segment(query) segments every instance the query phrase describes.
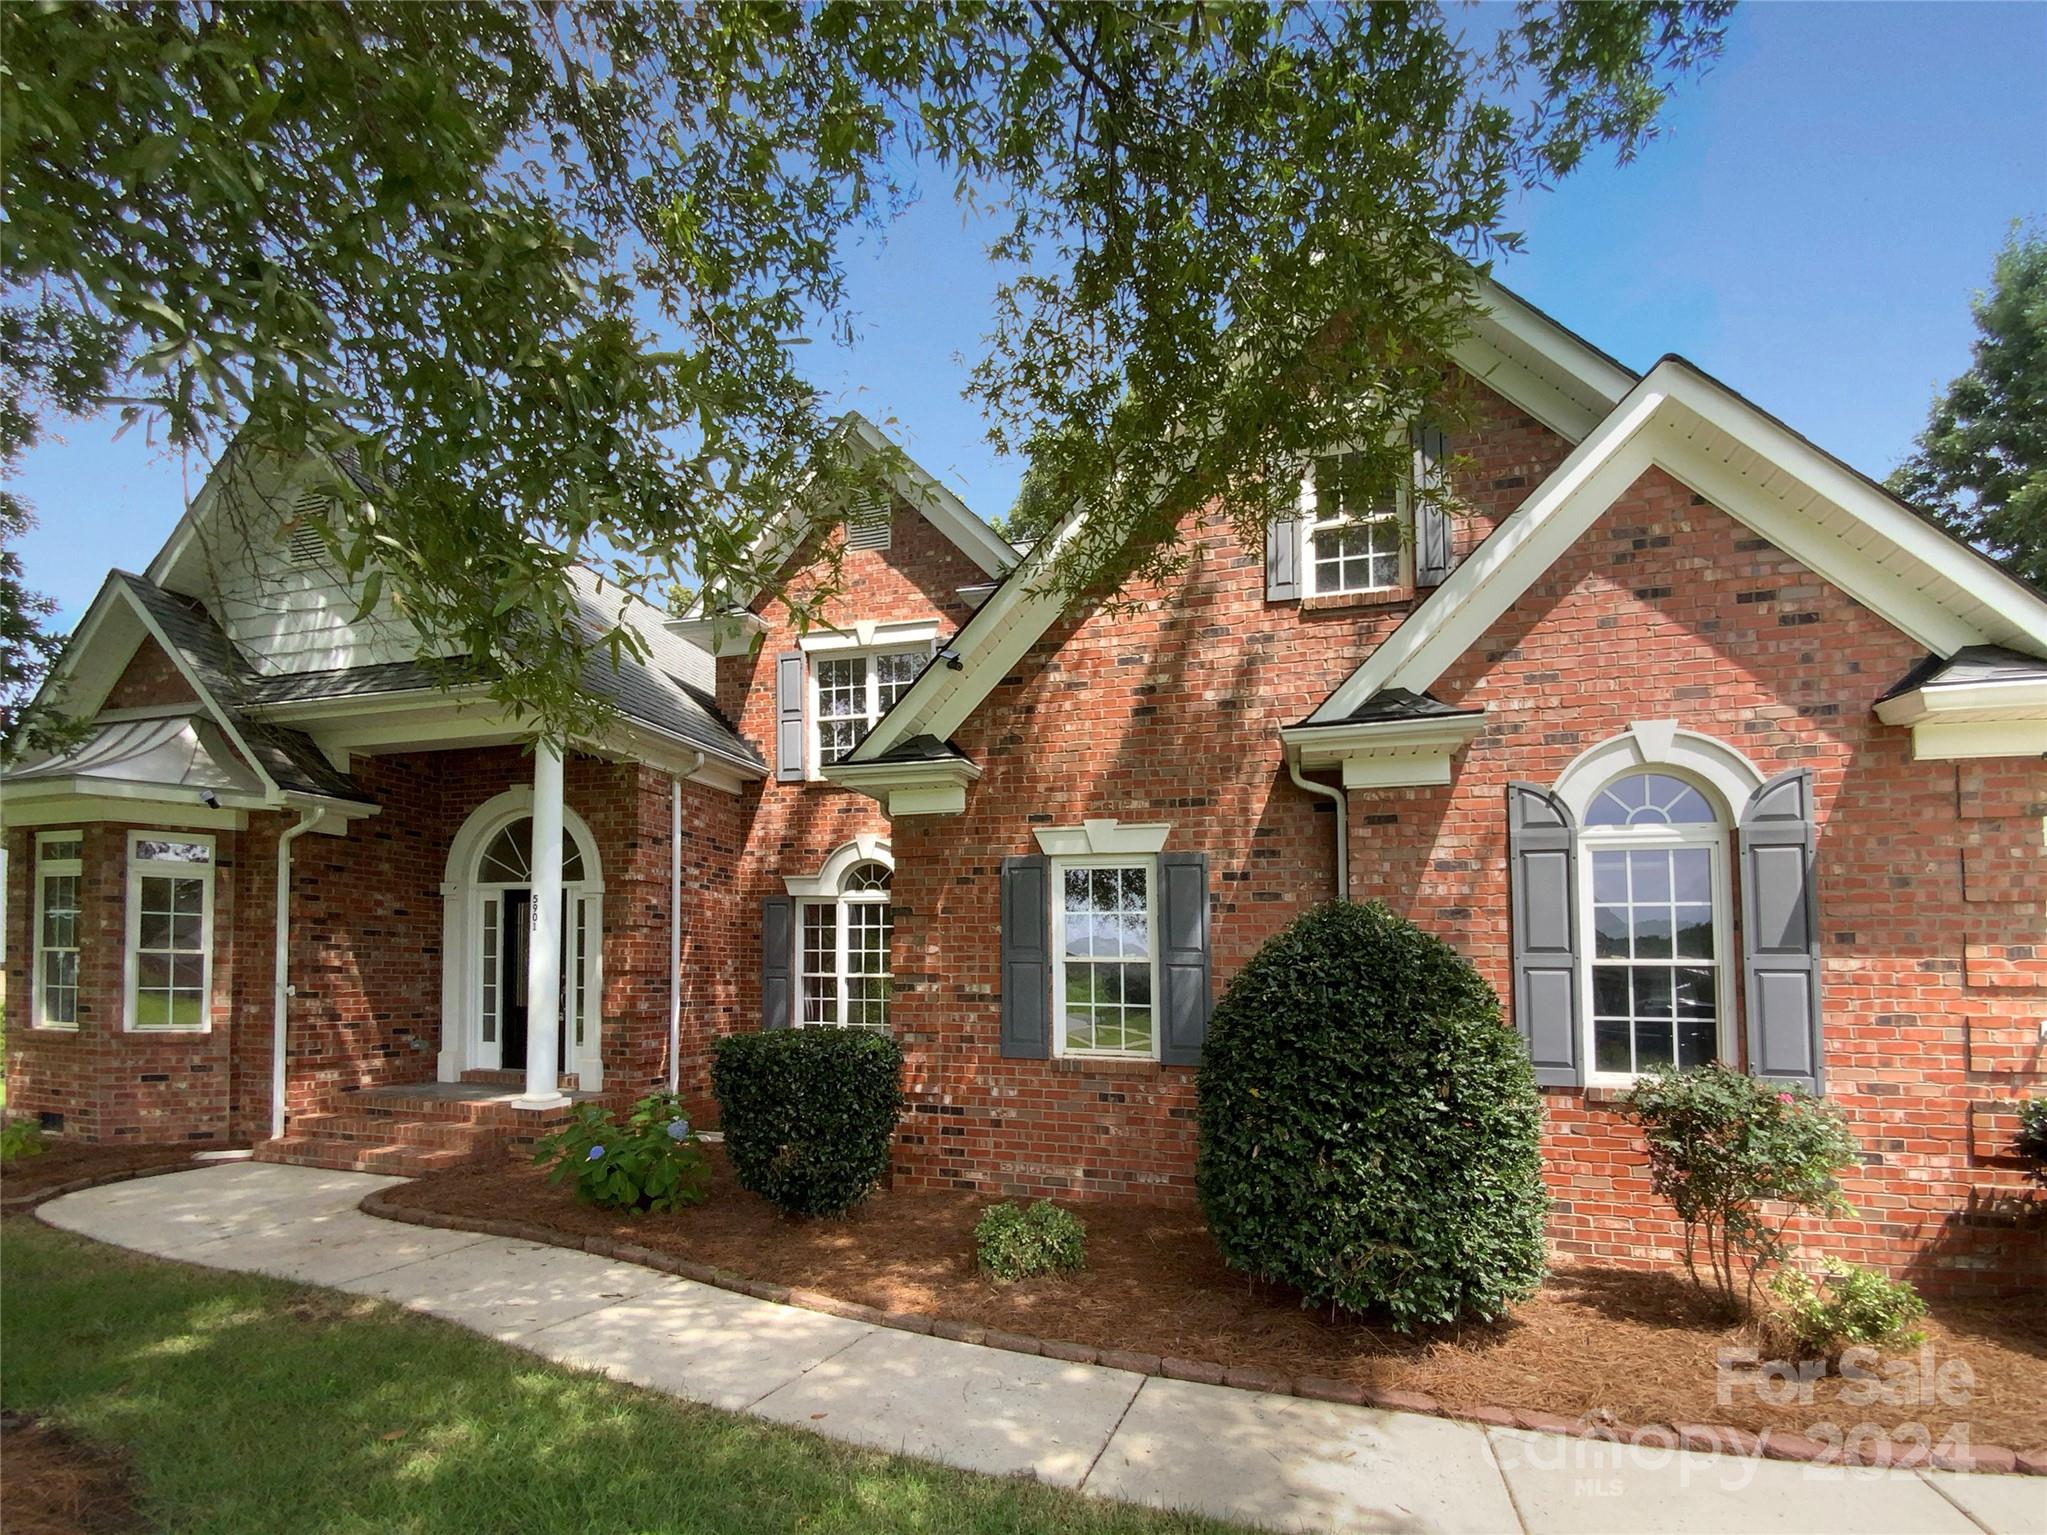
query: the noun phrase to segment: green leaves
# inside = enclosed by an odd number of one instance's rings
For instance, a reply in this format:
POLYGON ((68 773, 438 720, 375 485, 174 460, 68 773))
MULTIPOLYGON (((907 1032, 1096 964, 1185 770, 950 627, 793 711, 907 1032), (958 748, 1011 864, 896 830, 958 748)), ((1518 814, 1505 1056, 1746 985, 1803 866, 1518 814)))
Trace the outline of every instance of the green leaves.
POLYGON ((1937 397, 1914 451, 1887 482, 1893 491, 1925 508, 1953 532, 2007 562, 2016 572, 2038 585, 2047 585, 2047 234, 2016 228, 1996 259, 1991 288, 1971 304, 1978 333, 1970 368, 1937 397))
POLYGON ((1213 1234, 1232 1267, 1299 1290, 1304 1303, 1382 1314, 1401 1330, 1473 1316, 1490 1320, 1538 1287, 1544 1272, 1545 1197, 1539 1153, 1540 1105, 1525 1049, 1502 1021, 1497 999, 1467 960, 1383 906, 1339 903, 1314 909, 1267 943, 1235 977, 1211 1020, 1200 1073, 1198 1190, 1213 1234))
POLYGON ((977 1266, 998 1281, 1012 1282, 1048 1273, 1075 1272, 1085 1267, 1086 1229, 1078 1217, 1047 1200, 1039 1200, 1027 1207, 1011 1203, 996 1204, 985 1210, 976 1223, 974 1235, 977 1266))
POLYGON ((902 1055, 893 1038, 863 1028, 815 1027, 730 1035, 718 1041, 712 1065, 712 1083, 727 1151, 740 1184, 790 1214, 817 1216, 841 1215, 865 1198, 885 1172, 904 1100, 901 1087, 902 1055))
MULTIPOLYGON (((1625 156, 1647 138, 1664 91, 1718 49, 1722 0, 1523 8, 1495 50, 1476 51, 1437 6, 993 2, 960 6, 403 3, 217 6, 161 3, 0 6, 0 265, 17 318, 47 305, 67 317, 43 346, 0 354, 0 374, 24 420, 133 399, 171 443, 280 459, 358 457, 331 515, 342 544, 375 518, 386 589, 425 634, 484 663, 499 700, 559 739, 593 724, 581 669, 608 638, 573 622, 562 569, 574 549, 628 588, 655 596, 685 576, 718 604, 782 584, 757 534, 793 500, 824 516, 879 480, 838 455, 818 391, 795 368, 789 337, 851 338, 842 252, 886 223, 927 175, 1000 218, 991 253, 1003 277, 972 387, 998 446, 1029 457, 1044 520, 1085 511, 1086 524, 1034 578, 1071 595, 1111 596, 1182 571, 1187 514, 1218 501, 1252 547, 1291 500, 1305 454, 1350 440, 1390 479, 1405 454, 1392 427, 1441 394, 1470 303, 1470 267, 1514 238, 1500 227, 1506 199, 1610 141, 1625 156)), ((797 600, 799 622, 830 597, 829 587, 797 600)))
POLYGON ((1856 1164, 1859 1149, 1839 1110, 1822 1100, 1713 1063, 1683 1071, 1663 1066, 1635 1084, 1621 1102, 1621 1112, 1641 1127, 1647 1147, 1653 1189, 1671 1203, 1686 1228, 1686 1263, 1695 1282, 1714 1290, 1730 1312, 1745 1308, 1762 1268, 1783 1262, 1790 1251, 1783 1234, 1791 1218, 1800 1213, 1837 1217, 1853 1213, 1837 1179, 1840 1171, 1856 1164), (1703 1251, 1710 1275, 1702 1279, 1696 1261, 1703 1251))
POLYGON ((536 1143, 535 1164, 551 1166, 549 1183, 573 1180, 579 1201, 634 1212, 659 1213, 702 1203, 709 1193, 710 1167, 690 1128, 680 1097, 662 1092, 641 1099, 622 1125, 607 1108, 588 1103, 577 1106, 567 1126, 536 1143))

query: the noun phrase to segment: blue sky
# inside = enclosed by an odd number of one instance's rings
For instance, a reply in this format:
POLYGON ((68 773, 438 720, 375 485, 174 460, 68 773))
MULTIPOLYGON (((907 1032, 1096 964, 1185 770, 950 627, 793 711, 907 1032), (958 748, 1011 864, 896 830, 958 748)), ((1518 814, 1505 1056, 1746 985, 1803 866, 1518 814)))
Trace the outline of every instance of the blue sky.
MULTIPOLYGON (((1499 268, 1508 285, 1632 367, 1679 351, 1860 469, 1881 477, 1907 449, 1935 389, 1968 365, 1969 303, 2014 218, 2047 219, 2047 4, 1797 4, 1749 2, 1733 16, 1725 56, 1703 80, 1685 86, 1664 117, 1664 135, 1627 168, 1599 162, 1511 210, 1529 248, 1499 268)), ((940 194, 851 258, 852 289, 863 333, 850 353, 817 344, 805 361, 838 402, 886 423, 911 452, 986 516, 1008 507, 1021 467, 987 450, 978 413, 958 395, 984 330, 994 280, 979 252, 985 238, 940 194)), ((18 483, 42 521, 21 548, 30 584, 58 598, 64 625, 77 619, 110 564, 139 568, 167 534, 204 469, 152 451, 138 429, 116 443, 110 421, 69 422, 24 461, 18 483)))

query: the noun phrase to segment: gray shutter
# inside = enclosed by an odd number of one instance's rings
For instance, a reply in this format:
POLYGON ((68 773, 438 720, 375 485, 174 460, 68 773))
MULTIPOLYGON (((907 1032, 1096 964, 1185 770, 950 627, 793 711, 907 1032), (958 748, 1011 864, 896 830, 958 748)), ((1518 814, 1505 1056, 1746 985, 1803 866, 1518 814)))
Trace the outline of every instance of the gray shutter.
POLYGON ((1300 565, 1300 533, 1298 519, 1290 518, 1269 523, 1266 532, 1266 596, 1269 601, 1297 601, 1302 595, 1300 565))
MULTIPOLYGON (((1419 494, 1415 499, 1415 586, 1424 587, 1438 586, 1448 577, 1454 565, 1451 520, 1444 506, 1427 504, 1419 494)), ((1420 424, 1414 432, 1417 488, 1442 492, 1448 453, 1444 430, 1432 424, 1420 424)))
POLYGON ((1776 777, 1753 793, 1740 822, 1744 979, 1749 1071, 1754 1075, 1794 1083, 1816 1094, 1823 1090, 1820 976, 1816 882, 1816 836, 1812 773, 1799 768, 1776 777))
POLYGON ((1159 856, 1159 921, 1161 966, 1160 1060, 1167 1065, 1199 1065, 1211 1007, 1210 909, 1207 854, 1197 853, 1166 853, 1159 856))
POLYGON ((1539 1086, 1579 1085, 1583 1079, 1579 1027, 1575 825, 1568 809, 1553 794, 1533 784, 1509 783, 1508 794, 1515 1024, 1530 1052, 1539 1086))
POLYGON ((1051 1054, 1051 962, 1049 932, 1050 920, 1047 859, 1041 855, 1007 857, 1003 860, 1000 901, 1001 1055, 1012 1058, 1045 1059, 1051 1054))
POLYGON ((776 661, 776 776, 778 781, 803 780, 806 776, 804 714, 805 658, 799 650, 779 655, 776 661))
POLYGON ((792 1015, 792 983, 791 966, 793 951, 792 919, 794 903, 786 896, 768 897, 763 904, 761 928, 762 940, 762 1025, 764 1029, 782 1029, 790 1026, 792 1015))

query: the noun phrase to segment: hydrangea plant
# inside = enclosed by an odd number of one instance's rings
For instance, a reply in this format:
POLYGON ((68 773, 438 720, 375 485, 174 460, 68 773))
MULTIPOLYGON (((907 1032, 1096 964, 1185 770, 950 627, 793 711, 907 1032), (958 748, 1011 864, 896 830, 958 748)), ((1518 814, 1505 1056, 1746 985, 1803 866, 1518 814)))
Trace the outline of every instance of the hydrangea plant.
POLYGON ((660 1212, 702 1203, 709 1191, 710 1168, 678 1096, 662 1093, 641 1099, 622 1125, 610 1110, 594 1104, 580 1105, 563 1129, 537 1143, 535 1163, 553 1165, 548 1182, 558 1184, 572 1177, 579 1201, 638 1212, 660 1212))

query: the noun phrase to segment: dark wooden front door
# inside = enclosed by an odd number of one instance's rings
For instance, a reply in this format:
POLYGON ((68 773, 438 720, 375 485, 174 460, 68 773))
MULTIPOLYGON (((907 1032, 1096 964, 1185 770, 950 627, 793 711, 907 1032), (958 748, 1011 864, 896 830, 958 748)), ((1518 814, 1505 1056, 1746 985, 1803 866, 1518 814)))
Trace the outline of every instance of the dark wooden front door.
MULTIPOLYGON (((500 979, 501 1017, 500 1021, 501 1063, 506 1069, 521 1070, 526 1066, 528 1043, 528 957, 530 952, 532 900, 531 889, 506 889, 501 906, 500 979)), ((561 991, 557 1008, 558 1032, 557 1069, 566 1072, 572 1069, 566 1055, 566 1023, 569 969, 573 954, 569 941, 570 900, 565 893, 560 975, 561 991)))

